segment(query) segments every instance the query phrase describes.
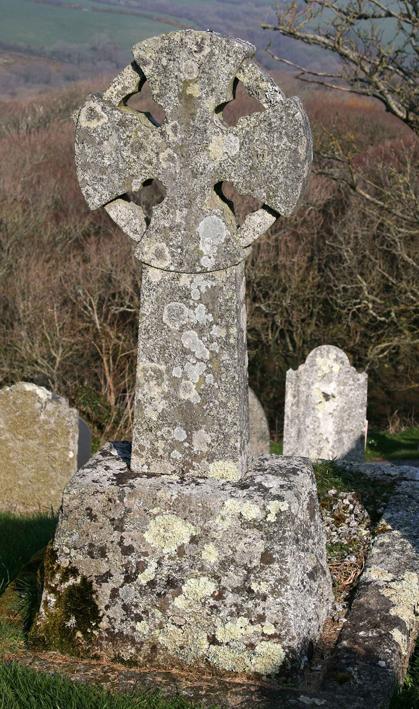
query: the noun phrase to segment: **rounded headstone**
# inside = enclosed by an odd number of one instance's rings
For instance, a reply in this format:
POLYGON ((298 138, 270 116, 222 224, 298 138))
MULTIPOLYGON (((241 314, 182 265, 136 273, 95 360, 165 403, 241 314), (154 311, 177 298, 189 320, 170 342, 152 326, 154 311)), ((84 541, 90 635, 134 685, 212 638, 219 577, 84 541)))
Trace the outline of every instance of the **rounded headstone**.
POLYGON ((2 493, 0 497, 0 510, 16 513, 48 512, 52 509, 56 510, 60 507, 63 490, 69 479, 78 467, 78 461, 84 464, 90 457, 90 433, 85 423, 80 421, 77 410, 70 407, 66 399, 56 395, 44 388, 31 383, 21 382, 10 387, 3 388, 0 393, 0 488, 2 493), (82 436, 78 434, 81 426, 82 436), (82 444, 79 452, 79 440, 82 444))
POLYGON ((352 367, 346 354, 335 346, 326 345, 315 348, 308 356, 306 362, 295 371, 289 370, 286 376, 286 389, 283 455, 300 455, 311 459, 344 460, 363 460, 365 446, 368 378, 366 373, 359 373, 352 367))

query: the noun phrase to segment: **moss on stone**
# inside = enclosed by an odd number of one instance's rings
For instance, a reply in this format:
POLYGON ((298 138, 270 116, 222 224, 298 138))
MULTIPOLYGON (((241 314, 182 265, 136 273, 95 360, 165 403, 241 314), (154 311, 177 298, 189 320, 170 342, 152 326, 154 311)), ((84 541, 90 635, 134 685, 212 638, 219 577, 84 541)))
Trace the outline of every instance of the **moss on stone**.
POLYGON ((92 582, 83 576, 78 576, 76 570, 71 567, 63 568, 59 567, 54 550, 50 544, 45 555, 44 568, 44 588, 46 593, 53 593, 55 602, 51 607, 44 601, 41 616, 32 628, 29 634, 29 640, 32 644, 78 656, 82 656, 90 652, 94 635, 101 618, 94 595, 92 582))

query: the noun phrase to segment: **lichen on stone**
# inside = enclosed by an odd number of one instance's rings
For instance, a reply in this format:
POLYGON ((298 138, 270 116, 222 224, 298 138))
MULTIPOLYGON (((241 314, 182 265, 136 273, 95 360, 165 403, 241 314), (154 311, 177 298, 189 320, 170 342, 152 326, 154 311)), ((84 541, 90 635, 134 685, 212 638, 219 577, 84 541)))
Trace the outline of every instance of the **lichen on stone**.
POLYGON ((173 604, 178 608, 184 609, 190 606, 198 604, 204 599, 212 595, 216 589, 216 584, 207 577, 199 577, 188 579, 182 587, 182 594, 176 597, 173 604))
POLYGON ((209 465, 208 477, 209 477, 221 480, 234 481, 238 481, 241 476, 240 470, 238 466, 235 462, 231 461, 218 460, 213 462, 209 465))
POLYGON ((196 534, 197 530, 193 525, 174 514, 162 514, 151 520, 144 534, 145 538, 149 544, 160 549, 165 553, 170 553, 175 551, 180 545, 188 543, 192 535, 196 534))
POLYGON ((203 560, 211 564, 216 563, 219 557, 219 553, 217 549, 214 544, 211 543, 204 545, 201 555, 203 560))
POLYGON ((138 580, 140 584, 145 585, 155 578, 157 568, 157 564, 155 561, 151 561, 149 565, 145 569, 143 572, 138 575, 138 580))
POLYGON ((289 509, 289 504, 285 501, 275 500, 268 503, 267 508, 268 512, 266 517, 267 521, 271 522, 275 522, 277 518, 278 512, 283 512, 289 509))

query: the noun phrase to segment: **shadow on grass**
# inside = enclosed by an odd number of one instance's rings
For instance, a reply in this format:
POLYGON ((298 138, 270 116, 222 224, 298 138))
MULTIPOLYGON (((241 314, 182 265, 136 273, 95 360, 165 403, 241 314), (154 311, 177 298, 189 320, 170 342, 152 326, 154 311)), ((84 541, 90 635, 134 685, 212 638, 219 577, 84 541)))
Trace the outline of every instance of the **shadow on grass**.
POLYGON ((8 583, 14 579, 22 567, 30 561, 34 554, 44 548, 53 536, 57 522, 57 516, 42 514, 24 517, 6 513, 0 513, 0 594, 4 591, 8 583))
POLYGON ((389 460, 405 459, 407 461, 410 459, 419 459, 419 427, 412 427, 396 434, 388 434, 384 432, 377 432, 371 431, 368 436, 367 457, 370 459, 376 457, 380 457, 389 460))

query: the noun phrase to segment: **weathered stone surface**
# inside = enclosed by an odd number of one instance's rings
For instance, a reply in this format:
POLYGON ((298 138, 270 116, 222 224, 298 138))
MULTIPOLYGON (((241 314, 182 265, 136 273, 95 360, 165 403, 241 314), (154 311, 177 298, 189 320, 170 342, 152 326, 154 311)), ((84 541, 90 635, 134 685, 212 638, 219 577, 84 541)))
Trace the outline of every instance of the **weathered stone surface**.
POLYGON ((331 579, 326 565, 325 544, 312 469, 306 460, 259 459, 247 470, 247 451, 249 442, 244 261, 252 242, 272 224, 278 214, 291 214, 304 186, 312 159, 311 137, 307 119, 298 99, 286 99, 270 77, 252 61, 256 49, 252 45, 212 33, 187 30, 147 40, 133 48, 135 61, 121 73, 103 95, 90 97, 77 115, 76 158, 80 186, 91 208, 103 207, 135 242, 135 255, 143 264, 136 398, 132 453, 120 444, 106 448, 67 485, 53 549, 47 560, 39 633, 51 644, 72 642, 76 649, 158 665, 203 667, 218 671, 265 675, 275 673, 284 662, 297 659, 319 632, 331 600, 331 579), (223 103, 232 99, 238 79, 260 103, 262 110, 229 127, 222 120, 223 103), (251 194, 264 205, 239 226, 220 188, 222 181, 231 181, 242 194, 251 194), (166 118, 161 125, 129 108, 128 97, 139 91, 146 79, 166 118), (139 205, 137 192, 152 179, 159 181, 164 199, 146 215, 139 205))
POLYGON ((80 424, 77 411, 69 407, 67 400, 31 383, 21 382, 13 386, 3 388, 0 393, 0 510, 20 513, 57 510, 61 502, 62 492, 68 480, 77 469, 78 461, 81 466, 90 458, 90 446, 85 424, 80 424), (79 438, 79 425, 84 425, 84 433, 79 438))
POLYGON ((188 273, 205 272, 233 266, 245 258, 248 244, 266 230, 275 218, 266 210, 268 206, 280 214, 291 214, 304 187, 311 161, 311 135, 306 116, 298 99, 286 99, 271 77, 254 63, 255 47, 248 43, 209 32, 187 30, 149 39, 133 47, 134 62, 123 71, 104 94, 89 97, 78 116, 76 138, 76 159, 80 186, 91 208, 105 206, 113 218, 137 244, 136 254, 140 261, 157 268, 188 273), (241 193, 254 195, 266 206, 256 215, 250 215, 251 228, 245 227, 243 240, 230 210, 213 189, 221 181, 232 181, 241 193), (251 95, 258 99, 264 110, 242 118, 234 128, 225 124, 217 108, 233 99, 236 78, 243 82, 251 95), (147 226, 144 213, 138 205, 120 198, 128 193, 137 191, 149 179, 158 179, 167 190, 166 199, 154 208, 151 223, 147 226), (129 108, 126 100, 138 91, 146 78, 149 82, 153 98, 166 112, 166 121, 157 127, 148 117, 129 108))
POLYGON ((221 479, 237 480, 246 469, 247 461, 248 425, 246 324, 244 266, 203 274, 177 274, 148 267, 143 268, 142 291, 142 307, 140 312, 136 402, 132 464, 134 470, 141 473, 194 475, 198 474, 221 479))
POLYGON ((265 455, 270 453, 270 434, 268 422, 263 408, 258 398, 251 388, 249 388, 249 455, 252 457, 257 457, 261 455, 265 455))
POLYGON ((81 190, 91 208, 103 206, 135 244, 135 256, 146 265, 142 288, 136 409, 133 430, 132 468, 138 473, 150 472, 236 479, 246 472, 248 439, 248 409, 243 262, 253 241, 267 230, 278 214, 290 214, 299 198, 307 178, 312 157, 311 137, 308 121, 298 99, 286 99, 271 78, 252 61, 256 49, 248 43, 209 32, 186 30, 147 40, 133 47, 134 62, 117 77, 105 94, 90 96, 78 114, 76 134, 76 163, 81 190), (260 103, 262 111, 241 118, 235 126, 228 126, 222 118, 222 105, 232 99, 238 79, 260 103), (222 181, 231 181, 241 194, 251 194, 264 205, 238 227, 233 212, 220 191, 222 181), (164 109, 166 120, 159 126, 149 115, 134 111, 126 104, 131 95, 137 93, 147 78, 153 98, 164 109), (165 196, 148 217, 135 201, 134 194, 151 179, 161 182, 165 196))
POLYGON ((40 672, 68 677, 76 683, 100 685, 115 693, 148 692, 155 693, 157 689, 160 694, 170 700, 179 695, 201 709, 216 707, 220 709, 303 709, 319 707, 323 709, 385 709, 376 703, 376 695, 365 687, 361 695, 346 691, 344 686, 327 691, 314 691, 292 687, 280 687, 276 682, 263 678, 253 681, 245 678, 212 676, 203 673, 182 671, 158 670, 151 668, 128 668, 120 664, 115 664, 98 660, 85 660, 60 655, 55 652, 38 654, 25 649, 24 653, 10 655, 7 659, 40 672))
POLYGON ((418 631, 419 595, 419 484, 411 482, 402 482, 398 486, 384 513, 354 600, 323 685, 324 690, 345 686, 347 693, 365 693, 375 696, 375 707, 388 707, 395 685, 403 679, 418 631))
POLYGON ((37 634, 50 640, 51 628, 56 628, 58 613, 63 633, 81 650, 167 667, 191 665, 212 670, 268 675, 276 673, 284 661, 298 658, 317 636, 331 603, 331 584, 325 556, 325 542, 312 466, 302 458, 262 457, 255 461, 252 469, 240 482, 162 475, 137 477, 129 468, 130 447, 126 444, 108 445, 73 477, 66 489, 48 571, 37 634), (61 601, 72 589, 89 588, 97 608, 92 625, 86 629, 73 602, 66 618, 61 601))
POLYGON ((391 479, 399 481, 414 481, 419 482, 419 467, 415 465, 411 465, 407 459, 403 465, 395 465, 390 463, 382 462, 365 463, 346 461, 340 461, 340 467, 353 472, 358 472, 372 479, 391 479))
POLYGON ((286 389, 283 455, 303 455, 313 460, 320 459, 334 459, 363 460, 364 455, 366 427, 367 389, 367 373, 359 373, 350 365, 347 355, 337 347, 326 345, 314 349, 307 358, 305 363, 296 370, 288 370, 286 378, 286 389))

